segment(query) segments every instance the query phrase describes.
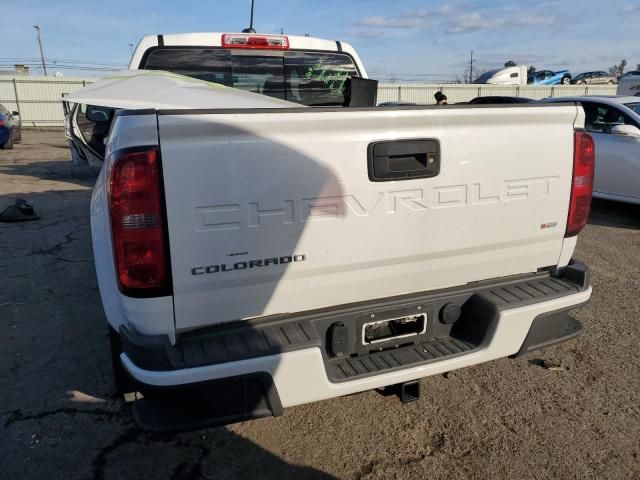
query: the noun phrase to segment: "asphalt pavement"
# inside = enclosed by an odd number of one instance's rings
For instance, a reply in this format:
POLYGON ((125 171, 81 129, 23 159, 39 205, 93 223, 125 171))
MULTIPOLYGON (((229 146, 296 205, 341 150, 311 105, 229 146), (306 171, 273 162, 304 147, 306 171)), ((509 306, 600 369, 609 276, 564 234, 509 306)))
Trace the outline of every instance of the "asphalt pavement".
POLYGON ((23 142, 10 151, 0 149, 0 210, 18 196, 32 202, 41 220, 0 226, 0 478, 13 479, 404 479, 640 479, 640 207, 595 200, 590 223, 579 237, 576 256, 592 268, 593 301, 575 312, 586 332, 576 340, 516 360, 504 359, 422 380, 420 401, 404 405, 395 398, 370 392, 287 409, 284 416, 189 433, 156 435, 141 432, 132 421, 129 405, 114 396, 106 326, 92 260, 88 205, 96 173, 70 164, 68 146, 61 131, 24 130, 23 142))

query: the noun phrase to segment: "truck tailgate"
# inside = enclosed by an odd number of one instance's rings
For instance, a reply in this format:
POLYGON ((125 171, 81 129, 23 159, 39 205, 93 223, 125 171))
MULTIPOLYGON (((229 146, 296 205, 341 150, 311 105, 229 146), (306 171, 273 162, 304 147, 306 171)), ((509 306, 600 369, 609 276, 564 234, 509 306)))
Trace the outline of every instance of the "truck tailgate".
POLYGON ((475 281, 529 272, 558 263, 564 237, 572 176, 573 135, 578 109, 573 105, 496 108, 348 109, 191 112, 159 111, 158 119, 170 243, 176 327, 180 330, 257 317, 301 311, 459 285, 475 281), (369 156, 390 154, 388 173, 374 182, 369 156), (430 172, 425 178, 412 177, 408 173, 422 165, 430 172), (373 150, 373 144, 391 141, 398 148, 373 150))

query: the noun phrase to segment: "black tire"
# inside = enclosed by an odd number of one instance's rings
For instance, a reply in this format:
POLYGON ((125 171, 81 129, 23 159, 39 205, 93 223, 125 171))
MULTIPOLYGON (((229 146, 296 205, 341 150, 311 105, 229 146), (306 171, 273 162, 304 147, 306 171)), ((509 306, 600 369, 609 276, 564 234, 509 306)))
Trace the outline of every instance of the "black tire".
POLYGON ((9 137, 6 143, 5 144, 0 146, 3 149, 9 150, 13 149, 14 143, 14 138, 13 130, 11 130, 9 134, 9 137))
POLYGON ((571 78, 567 76, 566 76, 562 78, 561 83, 563 85, 569 85, 571 81, 571 78))
POLYGON ((124 368, 121 362, 120 355, 122 351, 120 336, 119 334, 113 327, 109 326, 109 336, 112 365, 117 396, 123 396, 128 393, 135 392, 136 390, 134 383, 124 368))
POLYGON ((609 85, 614 85, 614 82, 611 80, 610 80, 606 83, 609 85))

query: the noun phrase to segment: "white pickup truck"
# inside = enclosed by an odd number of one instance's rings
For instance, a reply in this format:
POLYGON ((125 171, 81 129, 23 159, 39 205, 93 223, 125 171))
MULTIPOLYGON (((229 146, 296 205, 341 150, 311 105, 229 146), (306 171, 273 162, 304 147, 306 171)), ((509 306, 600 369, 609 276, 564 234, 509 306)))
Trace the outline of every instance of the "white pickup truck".
POLYGON ((118 386, 144 393, 133 408, 139 424, 150 429, 190 428, 279 414, 287 407, 394 385, 405 402, 419 397, 418 379, 543 347, 577 336, 583 327, 567 313, 588 301, 591 291, 587 267, 572 259, 578 233, 586 223, 590 209, 594 162, 593 140, 584 130, 584 112, 577 104, 474 106, 342 107, 345 78, 367 75, 354 50, 348 44, 305 37, 213 33, 145 37, 132 57, 131 70, 72 93, 66 100, 104 110, 94 118, 111 120, 103 166, 91 202, 93 248, 100 292, 109 326, 118 386), (145 71, 156 68, 174 73, 145 71))

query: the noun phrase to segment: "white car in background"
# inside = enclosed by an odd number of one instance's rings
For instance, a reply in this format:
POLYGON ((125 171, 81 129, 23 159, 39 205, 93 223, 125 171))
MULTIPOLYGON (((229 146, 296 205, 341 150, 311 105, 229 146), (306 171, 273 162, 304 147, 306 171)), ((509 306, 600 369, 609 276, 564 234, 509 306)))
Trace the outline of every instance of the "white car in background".
POLYGON ((565 97, 541 100, 541 102, 579 102, 585 110, 585 128, 595 140, 596 158, 593 197, 640 204, 640 98, 632 96, 584 96, 582 97, 565 97))

